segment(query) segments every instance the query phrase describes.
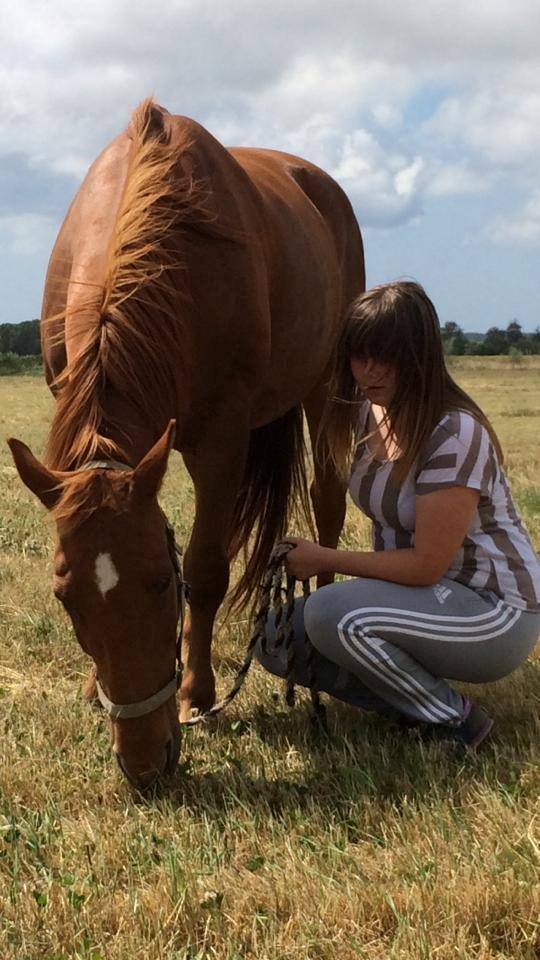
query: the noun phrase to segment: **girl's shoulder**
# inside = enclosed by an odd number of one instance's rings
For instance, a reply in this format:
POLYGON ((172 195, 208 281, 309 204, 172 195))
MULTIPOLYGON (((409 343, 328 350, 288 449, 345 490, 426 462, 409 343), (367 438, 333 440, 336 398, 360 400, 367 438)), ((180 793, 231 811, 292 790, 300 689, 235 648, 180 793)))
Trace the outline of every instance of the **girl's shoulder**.
POLYGON ((480 420, 468 411, 456 409, 448 412, 439 422, 433 431, 419 460, 416 477, 418 493, 427 493, 440 488, 455 485, 473 487, 488 495, 497 476, 500 466, 488 430, 480 420))
POLYGON ((444 414, 434 428, 431 435, 431 444, 436 443, 452 442, 460 446, 468 447, 473 443, 482 443, 490 441, 488 430, 473 413, 462 409, 452 409, 444 414))

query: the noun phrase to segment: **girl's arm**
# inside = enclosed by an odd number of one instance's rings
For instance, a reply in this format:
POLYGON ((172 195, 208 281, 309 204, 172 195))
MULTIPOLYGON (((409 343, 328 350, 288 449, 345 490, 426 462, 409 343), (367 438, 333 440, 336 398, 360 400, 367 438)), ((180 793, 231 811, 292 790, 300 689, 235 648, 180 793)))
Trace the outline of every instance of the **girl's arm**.
POLYGON ((416 519, 415 542, 413 548, 362 552, 336 550, 294 537, 286 537, 287 541, 295 544, 295 549, 288 554, 286 563, 288 572, 300 580, 324 573, 338 573, 358 577, 380 579, 402 584, 422 586, 436 583, 449 569, 451 562, 464 540, 478 505, 480 492, 475 489, 457 486, 452 486, 416 497, 416 519))

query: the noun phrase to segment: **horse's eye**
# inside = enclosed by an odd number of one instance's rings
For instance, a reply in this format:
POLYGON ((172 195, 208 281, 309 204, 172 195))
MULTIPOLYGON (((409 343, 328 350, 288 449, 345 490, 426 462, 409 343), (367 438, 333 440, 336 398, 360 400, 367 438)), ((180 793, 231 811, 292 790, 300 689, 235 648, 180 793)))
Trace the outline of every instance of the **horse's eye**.
POLYGON ((168 575, 163 576, 156 580, 153 584, 153 589, 156 593, 161 594, 165 592, 168 588, 171 582, 172 576, 171 574, 166 574, 168 575))

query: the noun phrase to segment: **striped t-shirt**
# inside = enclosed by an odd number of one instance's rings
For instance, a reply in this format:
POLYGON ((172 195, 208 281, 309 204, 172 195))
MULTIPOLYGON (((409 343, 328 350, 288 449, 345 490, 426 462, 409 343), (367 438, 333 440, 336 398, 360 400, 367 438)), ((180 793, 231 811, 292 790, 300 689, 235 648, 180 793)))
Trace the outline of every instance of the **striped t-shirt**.
MULTIPOLYGON (((416 516, 416 496, 453 486, 466 486, 480 491, 480 500, 466 537, 445 575, 479 591, 492 591, 513 607, 531 611, 540 611, 540 566, 528 535, 512 499, 507 480, 487 431, 469 412, 453 411, 443 417, 432 433, 420 462, 401 483, 391 482, 398 461, 375 459, 365 443, 358 444, 353 464, 349 490, 353 500, 372 521, 373 549, 378 550, 413 547, 416 516)), ((364 435, 370 406, 368 402, 360 411, 359 422, 364 435)))

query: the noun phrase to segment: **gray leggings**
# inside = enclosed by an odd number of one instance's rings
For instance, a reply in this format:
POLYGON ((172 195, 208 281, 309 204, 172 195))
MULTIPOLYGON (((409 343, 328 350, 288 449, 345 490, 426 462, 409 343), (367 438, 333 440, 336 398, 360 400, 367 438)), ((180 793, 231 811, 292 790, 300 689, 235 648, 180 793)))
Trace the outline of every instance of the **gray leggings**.
MULTIPOLYGON (((492 593, 479 593, 447 577, 434 586, 415 587, 362 578, 338 582, 319 589, 307 601, 304 610, 299 600, 295 612, 296 682, 306 686, 304 627, 318 654, 316 661, 320 689, 357 706, 391 715, 397 711, 413 719, 438 724, 458 724, 464 716, 466 699, 443 678, 478 683, 491 682, 509 674, 524 661, 533 649, 540 630, 540 614, 525 612, 509 606, 492 593)), ((267 650, 257 649, 256 654, 262 665, 276 675, 283 676, 285 672, 284 652, 273 648, 273 625, 269 621, 267 650)))

